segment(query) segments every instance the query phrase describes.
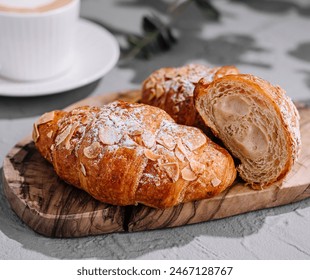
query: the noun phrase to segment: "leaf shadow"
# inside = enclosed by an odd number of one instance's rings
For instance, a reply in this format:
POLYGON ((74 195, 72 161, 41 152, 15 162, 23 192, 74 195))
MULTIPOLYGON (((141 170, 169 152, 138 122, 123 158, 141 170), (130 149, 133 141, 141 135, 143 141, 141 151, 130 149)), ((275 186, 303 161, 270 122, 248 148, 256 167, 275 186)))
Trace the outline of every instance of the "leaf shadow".
POLYGON ((302 42, 304 43, 300 43, 295 49, 289 51, 288 54, 293 57, 298 59, 304 62, 310 62, 310 42, 302 42))
POLYGON ((232 1, 230 2, 243 4, 254 10, 261 12, 268 13, 281 14, 286 13, 291 11, 295 11, 300 14, 299 15, 303 16, 307 16, 306 17, 310 15, 310 5, 306 6, 301 5, 297 3, 292 1, 282 0, 230 0, 232 1))
MULTIPOLYGON (((268 69, 272 68, 271 64, 267 61, 256 60, 251 61, 244 56, 249 53, 258 53, 269 52, 271 51, 258 45, 254 37, 247 34, 237 33, 227 33, 221 34, 212 38, 202 38, 201 33, 205 24, 215 24, 222 25, 221 21, 216 22, 207 20, 195 5, 191 5, 186 8, 186 12, 182 13, 182 17, 176 19, 172 26, 179 31, 178 43, 168 52, 164 52, 153 57, 149 60, 134 59, 124 64, 118 65, 122 68, 134 69, 134 75, 131 82, 139 84, 151 73, 156 70, 163 67, 178 67, 193 61, 197 61, 213 66, 232 64, 237 66, 244 65, 251 65, 257 67, 268 69)), ((166 12, 167 8, 167 4, 163 5, 162 1, 147 1, 138 0, 125 4, 132 7, 142 5, 159 12, 166 12)))

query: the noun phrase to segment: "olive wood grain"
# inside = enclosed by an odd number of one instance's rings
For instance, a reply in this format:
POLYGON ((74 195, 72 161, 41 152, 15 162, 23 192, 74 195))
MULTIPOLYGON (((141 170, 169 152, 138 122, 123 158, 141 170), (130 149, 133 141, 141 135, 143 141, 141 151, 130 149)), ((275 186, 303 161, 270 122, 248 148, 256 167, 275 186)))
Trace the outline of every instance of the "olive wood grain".
MULTIPOLYGON (((69 185, 58 178, 50 164, 42 158, 29 137, 16 144, 5 158, 3 168, 4 191, 12 208, 23 221, 31 228, 37 232, 47 236, 58 237, 74 237, 126 231, 139 231, 178 226, 222 218, 251 211, 295 202, 310 197, 310 108, 300 108, 301 121, 302 149, 300 158, 281 187, 273 187, 259 191, 252 190, 241 182, 237 182, 223 193, 214 198, 183 204, 172 208, 161 210, 148 207, 142 205, 125 207, 118 207, 98 202, 83 191, 69 185)), ((101 106, 117 99, 129 101, 138 101, 140 97, 139 91, 128 91, 88 98, 71 105, 68 110, 78 106, 89 105, 101 106)))

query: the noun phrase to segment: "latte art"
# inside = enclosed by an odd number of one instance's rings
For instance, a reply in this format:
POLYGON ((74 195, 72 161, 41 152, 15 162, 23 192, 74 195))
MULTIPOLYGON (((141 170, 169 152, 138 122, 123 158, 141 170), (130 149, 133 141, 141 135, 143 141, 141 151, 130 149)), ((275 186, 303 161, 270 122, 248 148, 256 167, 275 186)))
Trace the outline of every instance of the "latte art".
POLYGON ((51 10, 60 8, 75 0, 26 0, 28 1, 22 0, 0 0, 0 12, 5 12, 26 13, 38 13, 47 12, 51 10))

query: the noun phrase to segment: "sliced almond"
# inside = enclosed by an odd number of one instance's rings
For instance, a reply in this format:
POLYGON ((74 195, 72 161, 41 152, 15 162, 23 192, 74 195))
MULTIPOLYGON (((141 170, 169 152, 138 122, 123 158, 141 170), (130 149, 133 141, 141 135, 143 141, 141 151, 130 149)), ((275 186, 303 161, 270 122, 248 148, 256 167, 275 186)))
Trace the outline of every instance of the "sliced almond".
POLYGON ((69 135, 66 137, 65 144, 66 149, 70 149, 70 141, 75 131, 78 126, 78 123, 74 123, 71 127, 69 135))
POLYGON ((161 145, 164 146, 165 146, 164 142, 162 138, 158 139, 156 139, 156 142, 161 145))
POLYGON ((53 120, 55 116, 55 112, 53 111, 49 112, 48 112, 44 114, 38 119, 37 124, 38 125, 39 125, 49 122, 53 120))
POLYGON ((193 172, 189 166, 186 166, 186 167, 182 169, 181 174, 182 174, 182 178, 187 181, 193 181, 197 179, 197 177, 195 173, 193 172))
POLYGON ((149 132, 144 132, 141 136, 143 143, 147 148, 151 148, 155 145, 156 141, 154 135, 149 132))
POLYGON ((53 151, 55 147, 55 145, 53 143, 50 148, 51 151, 53 151))
POLYGON ((183 145, 181 138, 180 137, 177 141, 177 145, 178 149, 182 152, 184 156, 188 159, 190 158, 190 151, 186 150, 188 149, 183 145))
POLYGON ((145 87, 146 88, 153 88, 156 84, 156 80, 153 78, 151 78, 146 82, 145 87))
POLYGON ((156 97, 159 98, 164 94, 164 90, 163 87, 158 84, 156 84, 156 97))
POLYGON ((191 136, 183 137, 182 139, 183 143, 192 151, 193 151, 199 148, 206 143, 206 138, 202 133, 198 133, 190 137, 191 136))
POLYGON ((173 137, 169 135, 166 134, 166 135, 161 138, 156 139, 156 142, 161 145, 170 150, 174 150, 174 149, 176 145, 176 143, 173 137))
MULTIPOLYGON (((143 143, 141 138, 143 138, 139 135, 135 135, 137 136, 133 136, 129 137, 130 139, 138 145, 144 146, 144 143, 143 143)), ((125 142, 127 142, 126 140, 125 142)))
POLYGON ((200 162, 193 160, 191 160, 190 163, 190 167, 194 173, 198 175, 198 174, 202 174, 205 170, 205 165, 200 163, 200 162))
POLYGON ((52 137, 53 133, 53 131, 51 131, 47 133, 47 137, 50 138, 52 137))
POLYGON ((36 123, 33 124, 33 128, 32 137, 34 142, 36 143, 38 141, 39 137, 39 133, 38 128, 36 124, 36 123))
POLYGON ((166 148, 170 150, 174 150, 174 149, 176 145, 176 143, 174 137, 170 136, 171 135, 166 135, 163 139, 163 144, 166 148))
POLYGON ((63 141, 64 142, 70 133, 71 131, 72 125, 69 125, 62 131, 63 132, 58 135, 57 136, 55 140, 55 142, 56 146, 60 145, 63 141))
POLYGON ((120 140, 122 138, 122 134, 118 132, 115 128, 108 126, 104 126, 99 129, 99 137, 100 141, 104 144, 110 145, 117 144, 120 140))
POLYGON ((213 187, 216 187, 220 185, 222 181, 220 179, 216 178, 215 178, 211 180, 211 183, 213 187))
POLYGON ((175 150, 174 153, 175 151, 175 155, 181 162, 185 162, 185 157, 183 153, 182 153, 178 147, 177 146, 175 150))
POLYGON ((80 168, 82 173, 86 178, 86 171, 85 166, 81 163, 80 164, 80 168))
POLYGON ((156 161, 162 157, 161 155, 156 154, 152 151, 148 149, 144 149, 144 155, 149 159, 153 161, 156 161))
POLYGON ((149 102, 150 101, 155 97, 156 97, 156 94, 154 89, 152 87, 150 90, 149 88, 147 101, 149 102))
POLYGON ((99 142, 95 142, 93 143, 89 146, 85 148, 84 148, 83 152, 86 157, 90 159, 94 159, 95 158, 100 154, 101 150, 101 146, 99 142))
POLYGON ((124 136, 124 141, 122 143, 123 146, 126 147, 131 147, 136 146, 139 144, 136 142, 127 135, 124 136))
POLYGON ((174 182, 176 182, 179 178, 179 174, 180 174, 179 170, 179 166, 178 163, 174 162, 172 163, 165 163, 160 165, 160 167, 164 169, 167 174, 172 180, 174 182))
POLYGON ((141 135, 144 131, 140 126, 138 122, 132 120, 130 121, 125 123, 126 127, 126 131, 128 135, 134 136, 141 135))
POLYGON ((133 130, 128 133, 128 134, 132 136, 136 136, 141 135, 144 131, 144 130, 139 128, 134 130, 133 130))

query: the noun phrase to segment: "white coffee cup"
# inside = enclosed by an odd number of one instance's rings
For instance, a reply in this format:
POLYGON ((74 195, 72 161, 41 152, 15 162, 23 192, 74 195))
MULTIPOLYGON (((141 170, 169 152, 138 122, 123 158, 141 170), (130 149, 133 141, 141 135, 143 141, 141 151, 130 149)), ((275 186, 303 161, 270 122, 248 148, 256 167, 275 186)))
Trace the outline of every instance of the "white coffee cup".
POLYGON ((68 70, 71 66, 73 61, 76 31, 79 14, 80 0, 0 0, 0 76, 15 80, 32 81, 51 78, 55 77, 68 70))

